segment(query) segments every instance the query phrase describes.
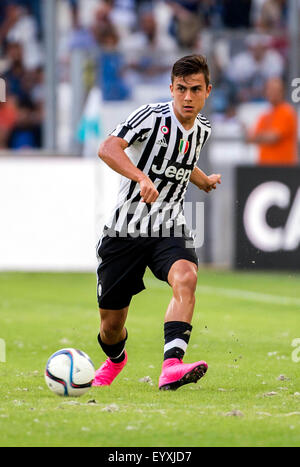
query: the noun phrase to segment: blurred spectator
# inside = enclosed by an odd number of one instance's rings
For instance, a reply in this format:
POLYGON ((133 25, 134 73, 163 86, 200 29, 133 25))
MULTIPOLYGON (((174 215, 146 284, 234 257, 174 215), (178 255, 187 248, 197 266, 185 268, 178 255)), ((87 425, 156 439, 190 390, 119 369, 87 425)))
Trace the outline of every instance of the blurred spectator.
POLYGON ((252 0, 251 7, 250 17, 251 25, 255 27, 261 15, 261 11, 262 7, 266 0, 252 0))
POLYGON ((97 30, 99 31, 103 25, 112 24, 116 30, 120 38, 127 37, 131 33, 134 28, 136 24, 137 5, 136 0, 101 0, 95 12, 95 19, 93 29, 94 34, 97 34, 97 30))
POLYGON ((246 137, 246 142, 259 145, 259 164, 264 165, 294 165, 298 163, 297 150, 297 116, 295 111, 291 105, 284 100, 284 85, 282 80, 278 78, 273 78, 267 81, 265 92, 266 98, 272 107, 260 117, 255 127, 246 137))
POLYGON ((139 13, 139 29, 126 39, 123 40, 120 45, 122 52, 127 56, 127 65, 130 70, 129 74, 132 86, 141 82, 145 84, 148 82, 152 84, 165 82, 169 83, 170 79, 170 68, 174 54, 177 52, 177 46, 175 40, 168 35, 158 31, 158 27, 154 11, 150 8, 144 6, 139 13))
POLYGON ((42 68, 25 72, 21 63, 15 62, 12 69, 5 75, 8 82, 8 88, 14 93, 15 113, 14 125, 11 129, 7 144, 8 148, 15 149, 36 148, 40 148, 42 144, 42 127, 44 99, 44 78, 42 68))
POLYGON ((7 84, 8 92, 15 96, 18 100, 24 97, 23 80, 26 72, 23 61, 23 48, 22 44, 17 42, 15 43, 12 42, 7 44, 4 57, 4 65, 3 76, 7 84))
POLYGON ((42 31, 42 2, 39 0, 14 0, 12 1, 17 1, 18 4, 25 7, 31 16, 33 16, 36 22, 38 34, 40 36, 42 36, 42 31))
POLYGON ((30 70, 26 70, 23 63, 23 49, 21 43, 8 43, 6 51, 6 71, 3 76, 7 84, 7 89, 10 96, 8 103, 3 105, 2 112, 15 116, 9 118, 9 133, 5 139, 8 148, 18 149, 31 147, 36 148, 41 147, 41 129, 43 116, 43 74, 41 68, 30 70))
POLYGON ((216 39, 213 46, 213 50, 210 56, 210 63, 211 73, 213 77, 213 81, 214 91, 211 96, 210 100, 213 113, 225 113, 227 108, 238 104, 237 97, 236 86, 233 81, 228 78, 226 72, 227 74, 228 63, 230 63, 231 50, 231 46, 230 42, 223 39, 216 39))
POLYGON ((102 30, 107 26, 111 26, 112 24, 111 16, 112 6, 112 1, 108 0, 101 2, 96 10, 94 15, 94 19, 93 23, 91 27, 93 34, 98 43, 100 43, 103 38, 103 35, 102 30))
POLYGON ((42 109, 44 103, 45 87, 44 67, 40 67, 38 68, 32 72, 32 79, 30 85, 30 91, 29 89, 30 96, 35 105, 42 109))
POLYGON ((269 32, 282 30, 286 26, 287 14, 287 0, 265 0, 262 5, 261 9, 256 21, 255 26, 264 31, 269 32))
POLYGON ((41 0, 1 0, 0 5, 0 27, 5 20, 7 16, 7 7, 11 5, 22 6, 26 8, 30 15, 34 17, 37 23, 39 34, 40 36, 42 27, 42 17, 41 0))
POLYGON ((7 0, 3 0, 3 4, 1 1, 1 11, 0 9, 1 14, 0 19, 1 17, 0 30, 0 44, 3 44, 11 28, 15 25, 18 20, 19 16, 19 10, 18 5, 7 0))
POLYGON ((23 99, 18 102, 18 116, 17 121, 11 133, 8 146, 12 149, 19 149, 40 148, 42 143, 42 129, 41 122, 42 120, 41 109, 34 105, 33 101, 29 99, 23 99))
POLYGON ((224 27, 232 29, 241 28, 249 28, 251 24, 250 21, 250 16, 251 10, 252 0, 221 0, 223 12, 223 23, 224 27))
POLYGON ((216 136, 235 137, 239 137, 244 133, 244 128, 242 123, 238 115, 237 111, 237 107, 233 103, 229 103, 224 112, 220 113, 215 113, 213 116, 213 121, 215 125, 215 129, 214 133, 216 136))
POLYGON ((1 28, 4 21, 5 21, 6 15, 6 10, 9 3, 9 0, 1 0, 0 5, 0 28, 1 28))
POLYGON ((60 70, 62 79, 68 75, 68 69, 70 62, 70 51, 76 49, 80 49, 83 51, 88 51, 93 49, 96 45, 92 29, 91 24, 87 24, 82 20, 80 8, 80 0, 68 0, 63 3, 58 4, 59 6, 57 13, 59 17, 57 23, 57 27, 59 36, 59 40, 57 42, 57 55, 60 66, 60 70))
POLYGON ((248 36, 246 42, 248 49, 234 56, 227 67, 226 77, 236 88, 237 99, 239 102, 252 101, 258 101, 264 99, 264 87, 266 80, 272 77, 282 77, 284 72, 284 61, 281 55, 275 50, 271 48, 271 37, 257 34, 248 36))
POLYGON ((193 49, 197 48, 198 44, 200 25, 200 11, 201 3, 197 0, 166 0, 172 11, 172 18, 170 28, 170 32, 175 38, 179 47, 186 49, 193 49))
POLYGON ((7 96, 6 103, 1 103, 0 106, 0 149, 4 149, 8 147, 8 142, 12 131, 17 121, 18 116, 18 112, 16 102, 14 96, 7 96))
POLYGON ((30 14, 26 7, 36 10, 40 7, 35 0, 15 0, 4 3, 4 9, 0 9, 3 16, 0 26, 0 34, 3 56, 1 63, 1 71, 7 86, 8 99, 6 104, 1 105, 0 140, 1 149, 7 147, 15 149, 28 148, 40 148, 42 143, 41 139, 43 115, 44 93, 42 59, 41 46, 36 18, 30 14), (6 118, 8 123, 3 124, 6 118))
POLYGON ((21 43, 23 48, 23 62, 26 69, 32 69, 41 65, 42 59, 41 45, 38 39, 38 32, 37 23, 34 17, 30 15, 27 9, 13 2, 8 5, 6 9, 6 18, 0 30, 0 39, 7 41, 5 42, 21 43))
POLYGON ((80 27, 79 10, 78 0, 68 0, 69 6, 70 6, 72 25, 73 29, 78 29, 76 28, 80 27))
POLYGON ((222 2, 219 0, 204 0, 200 2, 200 6, 201 22, 204 27, 212 27, 215 29, 220 29, 223 25, 223 17, 222 19, 223 11, 222 2))
POLYGON ((120 38, 127 37, 132 31, 136 24, 137 14, 137 0, 112 0, 111 21, 117 29, 119 34, 120 38))
POLYGON ((123 100, 129 98, 130 94, 130 89, 126 81, 124 74, 125 69, 123 60, 123 56, 120 52, 118 47, 119 43, 119 37, 115 27, 111 24, 102 25, 101 31, 98 31, 97 38, 100 47, 99 72, 100 87, 102 91, 102 96, 103 100, 123 100))

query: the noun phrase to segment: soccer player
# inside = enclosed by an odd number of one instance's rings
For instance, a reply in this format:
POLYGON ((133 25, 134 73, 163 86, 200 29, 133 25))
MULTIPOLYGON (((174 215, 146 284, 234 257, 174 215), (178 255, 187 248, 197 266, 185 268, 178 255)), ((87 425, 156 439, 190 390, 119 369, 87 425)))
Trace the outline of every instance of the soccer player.
POLYGON ((128 336, 125 324, 132 296, 144 289, 143 277, 147 265, 157 278, 168 283, 172 287, 173 295, 164 318, 164 356, 159 383, 160 390, 175 390, 185 384, 198 381, 207 372, 207 365, 203 360, 188 364, 183 361, 192 330, 192 318, 194 309, 198 262, 191 235, 186 226, 183 210, 184 197, 189 181, 205 192, 215 189, 222 177, 218 174, 207 175, 196 166, 201 150, 211 133, 210 122, 200 113, 212 89, 209 70, 205 57, 198 55, 189 55, 180 59, 173 65, 170 89, 173 100, 166 103, 144 105, 131 114, 126 121, 120 124, 100 146, 99 157, 122 176, 117 203, 105 226, 103 234, 97 246, 98 265, 98 300, 100 311, 100 332, 97 340, 108 358, 96 372, 93 386, 110 385, 127 363, 125 344, 128 336))

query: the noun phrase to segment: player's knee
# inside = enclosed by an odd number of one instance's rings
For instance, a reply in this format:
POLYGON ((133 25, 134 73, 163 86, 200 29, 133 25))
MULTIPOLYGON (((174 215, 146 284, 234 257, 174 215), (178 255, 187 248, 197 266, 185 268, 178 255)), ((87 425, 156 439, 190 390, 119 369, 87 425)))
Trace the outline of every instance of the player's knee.
POLYGON ((194 296, 197 284, 197 272, 193 268, 189 268, 176 275, 174 282, 173 287, 174 292, 178 292, 182 294, 183 293, 192 297, 194 296))

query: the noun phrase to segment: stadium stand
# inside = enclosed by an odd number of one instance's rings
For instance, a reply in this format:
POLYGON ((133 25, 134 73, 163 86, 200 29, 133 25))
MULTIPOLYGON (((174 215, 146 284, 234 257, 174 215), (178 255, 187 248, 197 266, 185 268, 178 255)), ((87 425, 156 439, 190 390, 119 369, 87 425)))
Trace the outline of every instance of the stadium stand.
MULTIPOLYGON (((139 90, 139 84, 149 88, 167 83, 170 64, 177 57, 193 50, 208 55, 212 72, 214 86, 209 113, 213 115, 216 122, 226 122, 233 114, 237 120, 242 105, 250 103, 256 108, 257 104, 264 101, 264 83, 271 75, 279 76, 286 81, 289 64, 287 33, 288 1, 281 0, 163 0, 57 0, 58 14, 57 70, 58 90, 72 87, 71 69, 73 54, 81 52, 82 93, 86 98, 94 85, 99 86, 105 101, 130 101, 139 90)), ((5 149, 43 148, 42 129, 43 124, 44 88, 43 37, 41 2, 34 0, 2 0, 0 7, 0 38, 1 47, 0 74, 7 82, 7 104, 0 109, 0 148, 5 149)), ((61 125, 66 128, 69 123, 65 122, 61 125)), ((71 110, 63 114, 73 114, 71 110)))

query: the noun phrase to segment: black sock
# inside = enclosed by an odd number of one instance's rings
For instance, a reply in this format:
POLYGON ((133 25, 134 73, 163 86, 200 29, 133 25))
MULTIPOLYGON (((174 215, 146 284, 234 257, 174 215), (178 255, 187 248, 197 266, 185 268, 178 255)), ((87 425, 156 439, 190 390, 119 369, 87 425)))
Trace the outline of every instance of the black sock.
POLYGON ((164 352, 164 360, 171 358, 183 359, 187 346, 189 342, 192 327, 189 323, 177 321, 173 321, 164 323, 164 335, 165 339, 164 352))
POLYGON ((110 345, 103 343, 101 339, 100 334, 98 334, 97 339, 98 337, 98 342, 104 353, 115 363, 121 363, 125 358, 125 344, 128 337, 128 333, 126 328, 126 335, 125 339, 116 344, 110 345))

